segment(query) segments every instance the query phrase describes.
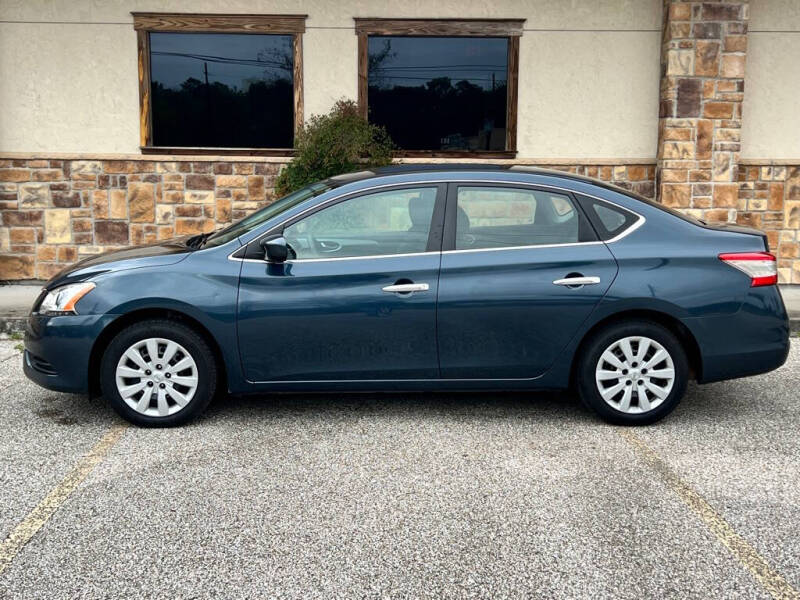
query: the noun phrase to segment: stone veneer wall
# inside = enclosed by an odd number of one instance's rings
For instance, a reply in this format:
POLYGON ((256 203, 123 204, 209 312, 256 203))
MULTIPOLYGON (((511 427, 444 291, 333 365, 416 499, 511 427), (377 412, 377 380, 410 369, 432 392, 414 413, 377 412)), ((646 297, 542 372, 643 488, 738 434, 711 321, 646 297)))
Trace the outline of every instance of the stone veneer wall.
POLYGON ((592 164, 569 165, 559 164, 549 165, 537 163, 535 166, 539 168, 559 170, 597 179, 655 200, 655 180, 656 166, 655 161, 651 164, 590 165, 592 164))
POLYGON ((739 187, 736 219, 737 223, 765 231, 769 239, 770 249, 778 258, 779 283, 787 283, 800 284, 800 165, 762 164, 739 164, 738 173, 739 187))
MULTIPOLYGON (((204 232, 230 223, 274 200, 274 180, 284 162, 273 159, 207 159, 171 157, 158 160, 143 158, 116 160, 35 157, 30 159, 0 158, 0 281, 46 279, 65 267, 87 256, 132 245, 150 243, 182 235, 204 232)), ((766 231, 772 249, 779 258, 779 274, 781 283, 800 283, 800 165, 747 164, 738 166, 738 195, 735 207, 678 207, 693 216, 721 221, 734 217, 737 222, 766 231)), ((536 164, 603 180, 654 199, 656 163, 648 164, 536 164)))
POLYGON ((658 201, 709 222, 734 222, 760 229, 767 233, 771 249, 778 257, 779 283, 800 283, 800 259, 798 252, 800 221, 800 167, 796 163, 776 164, 769 160, 744 162, 740 159, 743 98, 746 92, 744 84, 747 55, 750 8, 749 0, 727 0, 723 3, 698 0, 664 0, 656 185, 658 201))
MULTIPOLYGON (((668 201, 664 203, 691 216, 713 222, 733 222, 764 231, 767 235, 770 249, 778 259, 779 283, 800 284, 800 164, 776 164, 772 161, 743 161, 732 167, 737 178, 735 204, 724 203, 716 206, 710 203, 706 206, 702 201, 692 207, 668 201)), ((655 200, 655 163, 651 165, 605 166, 554 166, 549 167, 600 179, 655 200)), ((707 194, 702 187, 698 193, 707 194)), ((687 171, 683 176, 690 177, 687 171)))
MULTIPOLYGON (((178 236, 209 231, 243 217, 274 200, 274 181, 283 163, 274 159, 223 160, 219 158, 204 160, 169 157, 160 161, 149 158, 119 160, 87 159, 74 160, 39 157, 28 159, 0 157, 0 281, 47 279, 65 267, 87 256, 128 246, 151 243, 178 236)), ((558 164, 550 167, 601 179, 654 198, 655 165, 570 165, 558 164)))
POLYGON ((47 279, 63 268, 86 256, 133 245, 146 244, 178 236, 209 231, 243 217, 273 200, 274 180, 281 167, 280 163, 255 160, 242 161, 196 160, 118 160, 0 159, 0 280, 47 279))
POLYGON ((741 149, 741 133, 749 8, 747 0, 739 0, 721 3, 680 0, 665 0, 661 58, 662 72, 660 87, 658 163, 658 197, 665 205, 681 209, 688 209, 706 219, 718 221, 736 220, 738 201, 737 168, 741 149))

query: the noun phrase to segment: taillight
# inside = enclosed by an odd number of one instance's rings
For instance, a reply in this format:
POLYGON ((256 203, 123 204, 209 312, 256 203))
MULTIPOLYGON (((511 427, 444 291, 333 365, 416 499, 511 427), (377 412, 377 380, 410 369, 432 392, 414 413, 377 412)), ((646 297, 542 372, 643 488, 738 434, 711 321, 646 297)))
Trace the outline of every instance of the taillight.
POLYGON ((724 253, 719 255, 719 259, 731 266, 747 274, 751 279, 751 287, 766 286, 777 284, 777 266, 775 256, 767 252, 746 252, 744 253, 724 253))

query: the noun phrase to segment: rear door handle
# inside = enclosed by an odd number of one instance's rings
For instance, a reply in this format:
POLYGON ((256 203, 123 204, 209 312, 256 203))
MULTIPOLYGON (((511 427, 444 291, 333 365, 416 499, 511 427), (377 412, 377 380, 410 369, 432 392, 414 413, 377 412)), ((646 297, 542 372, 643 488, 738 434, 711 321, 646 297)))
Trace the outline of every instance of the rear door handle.
POLYGON ((427 291, 429 290, 429 284, 425 283, 408 283, 406 284, 399 284, 389 285, 382 288, 382 291, 389 293, 405 293, 427 291))
POLYGON ((554 280, 552 283, 556 285, 565 286, 573 286, 592 285, 600 283, 600 278, 596 276, 583 276, 579 277, 569 277, 567 278, 554 280))

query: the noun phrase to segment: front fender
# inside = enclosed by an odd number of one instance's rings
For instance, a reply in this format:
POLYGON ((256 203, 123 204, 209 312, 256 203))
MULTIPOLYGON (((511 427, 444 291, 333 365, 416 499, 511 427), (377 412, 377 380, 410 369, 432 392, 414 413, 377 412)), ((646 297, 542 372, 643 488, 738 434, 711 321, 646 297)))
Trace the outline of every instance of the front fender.
POLYGON ((182 314, 195 321, 206 330, 216 343, 224 360, 228 379, 228 386, 233 390, 241 387, 243 379, 237 344, 236 308, 240 262, 207 255, 203 257, 197 252, 185 260, 168 267, 142 268, 107 273, 95 279, 96 288, 79 301, 77 308, 80 314, 113 315, 113 320, 108 323, 107 327, 119 326, 119 320, 137 312, 172 311, 182 314))

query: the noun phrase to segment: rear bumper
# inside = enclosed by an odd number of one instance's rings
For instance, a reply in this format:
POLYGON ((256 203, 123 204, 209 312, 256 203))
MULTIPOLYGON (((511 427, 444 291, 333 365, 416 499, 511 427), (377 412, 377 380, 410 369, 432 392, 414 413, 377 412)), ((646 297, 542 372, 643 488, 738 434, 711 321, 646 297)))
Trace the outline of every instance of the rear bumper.
POLYGON ((700 348, 702 368, 698 378, 699 384, 754 375, 775 370, 785 363, 790 347, 790 330, 788 316, 777 286, 751 288, 738 312, 732 315, 709 317, 688 318, 683 320, 696 339, 700 348))
POLYGON ((75 315, 50 317, 31 314, 27 322, 24 342, 23 369, 26 376, 40 386, 60 392, 85 393, 89 391, 89 361, 92 348, 97 337, 107 324, 113 320, 114 315, 75 315))

